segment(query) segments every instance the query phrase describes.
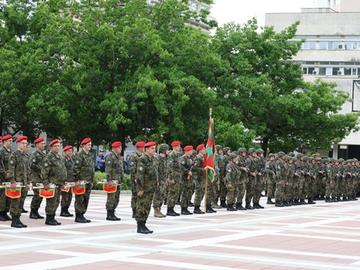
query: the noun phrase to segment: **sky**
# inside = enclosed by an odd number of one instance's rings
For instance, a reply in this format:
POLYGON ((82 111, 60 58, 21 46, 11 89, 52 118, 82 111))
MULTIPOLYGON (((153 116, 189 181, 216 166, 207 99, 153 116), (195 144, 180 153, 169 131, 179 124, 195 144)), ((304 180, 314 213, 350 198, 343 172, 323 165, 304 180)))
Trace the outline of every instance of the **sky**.
POLYGON ((308 7, 313 7, 314 3, 314 0, 215 0, 215 3, 212 7, 211 14, 217 21, 221 26, 225 23, 233 22, 242 24, 247 22, 250 18, 256 17, 260 26, 263 26, 265 22, 265 13, 290 12, 300 12, 301 8, 308 7))

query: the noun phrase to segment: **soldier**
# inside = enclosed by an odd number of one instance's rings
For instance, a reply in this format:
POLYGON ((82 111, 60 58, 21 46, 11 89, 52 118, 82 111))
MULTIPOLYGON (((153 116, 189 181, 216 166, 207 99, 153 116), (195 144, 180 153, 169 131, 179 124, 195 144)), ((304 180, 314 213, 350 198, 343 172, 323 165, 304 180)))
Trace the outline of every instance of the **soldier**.
POLYGON ((237 210, 234 206, 236 195, 236 183, 239 179, 239 171, 238 167, 236 163, 238 157, 235 153, 231 153, 229 157, 229 161, 226 167, 226 175, 224 180, 225 180, 227 191, 227 211, 235 211, 237 210))
MULTIPOLYGON (((46 156, 44 152, 45 148, 45 142, 44 138, 40 137, 34 141, 35 147, 35 151, 31 154, 30 159, 30 180, 33 185, 34 186, 43 182, 43 179, 41 177, 41 173, 43 165, 43 162, 46 156)), ((42 197, 39 196, 39 190, 37 189, 33 189, 33 196, 30 207, 31 209, 29 217, 32 219, 43 219, 45 218, 38 213, 38 209, 39 209, 42 201, 42 197)))
POLYGON ((140 141, 135 144, 136 150, 134 154, 130 156, 129 160, 130 162, 130 179, 132 191, 131 203, 131 207, 133 212, 131 217, 135 218, 136 204, 137 193, 136 190, 136 179, 137 165, 140 157, 143 155, 145 142, 141 141, 140 141))
POLYGON ((75 195, 75 216, 76 214, 75 222, 82 223, 87 223, 92 221, 85 218, 84 215, 87 211, 89 200, 92 187, 95 176, 95 166, 94 157, 91 152, 92 146, 92 142, 90 138, 85 138, 81 142, 81 146, 82 148, 79 152, 75 157, 74 174, 75 178, 75 182, 81 181, 85 181, 86 185, 85 186, 85 193, 81 195, 75 195))
POLYGON ((188 209, 188 204, 191 199, 192 183, 192 162, 191 158, 193 151, 193 146, 189 145, 184 147, 184 155, 180 157, 180 161, 182 172, 182 184, 181 205, 181 214, 184 215, 192 215, 192 214, 188 209))
MULTIPOLYGON (((123 161, 121 155, 122 148, 122 144, 120 141, 116 141, 111 144, 112 150, 106 157, 105 160, 106 167, 105 168, 107 182, 117 185, 123 182, 123 161)), ((120 194, 120 187, 118 187, 114 193, 107 193, 107 203, 106 201, 107 216, 106 220, 115 221, 121 220, 115 214, 115 210, 118 206, 120 194)))
POLYGON ((21 205, 25 200, 27 192, 28 177, 30 172, 29 161, 29 157, 27 153, 28 149, 28 145, 27 136, 21 136, 16 139, 17 146, 17 150, 11 154, 8 169, 7 175, 7 179, 12 183, 12 187, 16 187, 16 182, 21 183, 22 187, 21 192, 21 198, 11 199, 10 206, 10 212, 12 219, 11 227, 19 228, 23 228, 28 226, 21 222, 20 218, 22 211, 21 205))
POLYGON ((156 143, 151 141, 145 144, 145 153, 139 160, 136 177, 137 181, 137 189, 136 212, 135 210, 137 225, 137 232, 143 234, 154 233, 150 230, 146 227, 146 222, 149 215, 157 181, 157 175, 156 166, 154 162, 154 156, 156 152, 156 143))
MULTIPOLYGON (((9 180, 8 177, 7 172, 9 169, 9 162, 12 151, 11 150, 12 144, 13 142, 12 135, 7 134, 9 135, 4 135, 2 138, 3 146, 0 151, 0 160, 1 166, 1 182, 5 182, 9 180)), ((4 189, 0 189, 0 221, 10 221, 11 219, 8 215, 7 213, 9 212, 11 199, 5 196, 5 191, 4 189)))
POLYGON ((195 184, 195 194, 194 205, 195 205, 193 214, 204 214, 204 213, 200 208, 201 202, 203 199, 205 191, 205 174, 204 163, 205 145, 201 144, 196 147, 196 150, 198 153, 194 159, 194 161, 192 171, 192 177, 195 184))
POLYGON ((155 217, 160 218, 167 217, 161 211, 161 207, 167 195, 167 181, 168 177, 167 170, 167 156, 169 149, 169 145, 165 144, 161 144, 159 147, 159 153, 156 157, 156 166, 158 174, 158 179, 154 196, 153 200, 154 216, 155 217))
POLYGON ((62 225, 55 218, 56 211, 58 207, 60 202, 60 198, 61 188, 64 185, 67 178, 67 170, 65 164, 64 158, 59 154, 60 150, 60 139, 54 139, 49 143, 50 151, 46 157, 44 161, 44 165, 42 171, 42 177, 45 190, 51 184, 55 185, 54 197, 46 199, 46 208, 45 206, 46 217, 45 224, 54 226, 55 225, 62 225))
POLYGON ((274 203, 271 199, 276 197, 274 196, 275 192, 276 180, 277 167, 275 159, 275 154, 271 153, 269 155, 269 159, 266 163, 265 167, 265 171, 267 175, 267 204, 274 204, 274 203))
POLYGON ((171 142, 172 150, 169 155, 167 162, 167 168, 169 175, 167 205, 167 216, 179 216, 179 214, 174 211, 175 204, 178 199, 180 192, 180 187, 182 179, 182 168, 179 159, 181 155, 181 141, 175 141, 171 142))
POLYGON ((248 182, 248 170, 246 162, 247 162, 247 149, 245 148, 239 148, 238 150, 239 154, 239 158, 236 160, 236 164, 238 168, 238 179, 235 184, 236 186, 236 192, 235 190, 236 198, 236 209, 239 210, 247 210, 246 208, 242 206, 243 199, 245 195, 246 191, 246 186, 248 182))
MULTIPOLYGON (((73 147, 69 145, 68 145, 63 148, 65 165, 66 166, 67 174, 66 181, 70 183, 74 183, 74 168, 73 151, 73 147)), ((71 204, 72 198, 72 193, 69 188, 67 191, 61 191, 61 211, 60 216, 67 217, 73 217, 73 213, 72 215, 68 210, 71 204)))
POLYGON ((218 171, 219 177, 219 191, 218 195, 220 198, 220 206, 223 208, 227 208, 226 202, 227 196, 227 192, 226 185, 224 180, 226 173, 226 167, 227 163, 224 155, 223 150, 221 145, 217 145, 216 147, 217 153, 216 158, 217 156, 217 161, 219 172, 218 171))
POLYGON ((257 209, 263 209, 264 207, 260 205, 260 202, 261 194, 265 187, 265 164, 266 162, 264 156, 264 152, 261 148, 255 151, 257 156, 256 160, 257 174, 256 181, 254 186, 254 190, 253 207, 257 209))
POLYGON ((250 148, 249 151, 250 156, 248 157, 246 162, 248 170, 249 170, 248 175, 249 180, 246 186, 246 199, 245 197, 246 205, 246 209, 250 210, 255 208, 251 206, 252 199, 254 204, 255 189, 255 185, 257 180, 258 175, 257 166, 257 156, 256 152, 254 148, 250 148))
POLYGON ((283 152, 279 152, 278 154, 277 167, 276 165, 278 172, 277 170, 276 176, 277 174, 278 178, 276 182, 275 199, 275 205, 276 207, 280 207, 287 206, 286 201, 286 195, 287 169, 287 165, 285 161, 286 157, 285 153, 283 152))

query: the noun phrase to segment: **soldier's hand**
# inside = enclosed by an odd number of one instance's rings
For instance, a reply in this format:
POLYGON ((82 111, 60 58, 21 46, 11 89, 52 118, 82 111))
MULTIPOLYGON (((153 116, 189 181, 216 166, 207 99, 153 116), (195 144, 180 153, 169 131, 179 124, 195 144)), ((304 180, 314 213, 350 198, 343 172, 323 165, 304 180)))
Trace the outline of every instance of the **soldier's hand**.
POLYGON ((144 195, 144 191, 140 190, 142 191, 138 191, 137 194, 138 197, 142 197, 144 195))

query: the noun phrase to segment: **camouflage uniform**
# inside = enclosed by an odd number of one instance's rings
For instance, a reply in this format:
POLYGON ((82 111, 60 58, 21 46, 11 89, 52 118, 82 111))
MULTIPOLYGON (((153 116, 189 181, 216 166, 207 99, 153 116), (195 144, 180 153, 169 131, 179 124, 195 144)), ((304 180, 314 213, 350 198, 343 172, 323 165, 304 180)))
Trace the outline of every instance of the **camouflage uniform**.
POLYGON ((136 190, 136 184, 137 180, 136 179, 137 165, 142 154, 137 152, 136 152, 132 155, 131 155, 129 159, 130 163, 130 178, 132 195, 131 200, 131 206, 133 213, 132 215, 134 219, 135 218, 136 206, 136 201, 137 197, 136 190))
MULTIPOLYGON (((105 169, 106 174, 106 178, 108 182, 115 181, 119 184, 123 182, 123 162, 122 158, 119 153, 119 155, 118 155, 112 151, 106 156, 105 161, 106 166, 105 169)), ((117 191, 113 193, 107 193, 107 200, 106 204, 107 214, 107 220, 114 220, 112 221, 120 220, 115 214, 115 210, 117 207, 119 203, 120 195, 120 186, 118 186, 117 191)))
POLYGON ((158 175, 158 180, 155 191, 153 201, 153 206, 155 213, 156 211, 155 216, 158 217, 164 217, 164 216, 160 211, 160 209, 167 195, 167 181, 168 177, 167 172, 167 160, 166 153, 162 153, 165 152, 170 148, 166 144, 162 144, 161 146, 160 144, 161 152, 162 154, 157 155, 155 159, 156 171, 157 169, 158 175))
MULTIPOLYGON (((275 159, 274 160, 270 160, 266 162, 265 166, 265 170, 267 177, 267 203, 270 204, 274 204, 271 199, 275 197, 276 176, 277 170, 278 172, 277 167, 275 159)), ((275 156, 274 154, 270 154, 269 157, 273 156, 274 158, 275 156)))
MULTIPOLYGON (((67 175, 66 182, 74 182, 74 161, 72 157, 67 157, 65 156, 64 158, 65 164, 67 171, 67 175)), ((62 191, 61 192, 61 206, 63 211, 66 212, 68 212, 68 210, 71 204, 72 198, 72 192, 69 190, 68 192, 62 191)), ((66 213, 66 216, 74 216, 71 214, 69 215, 66 213)))
POLYGON ((275 206, 280 206, 280 207, 285 205, 286 197, 287 169, 287 165, 285 161, 281 158, 285 155, 283 152, 279 152, 279 157, 276 162, 278 166, 276 166, 278 170, 276 174, 278 178, 276 182, 275 199, 275 206))
POLYGON ((188 206, 190 199, 191 201, 192 183, 192 177, 188 174, 191 172, 192 168, 192 162, 191 158, 186 156, 187 155, 184 155, 180 157, 179 161, 181 165, 182 175, 182 182, 181 180, 182 185, 181 204, 181 214, 186 215, 192 214, 187 210, 188 206))
MULTIPOLYGON (((30 155, 30 180, 35 188, 37 183, 43 183, 43 181, 41 173, 43 165, 43 162, 46 156, 44 152, 40 151, 36 151, 30 155)), ((34 194, 31 203, 31 207, 30 218, 39 219, 43 218, 38 214, 38 210, 40 207, 42 201, 42 197, 39 196, 39 190, 34 188, 33 192, 34 194)))
MULTIPOLYGON (((248 172, 247 163, 246 165, 247 160, 246 157, 240 156, 236 163, 238 170, 238 179, 236 182, 236 192, 235 190, 236 198, 236 209, 239 210, 246 210, 246 208, 242 206, 243 199, 245 195, 246 191, 246 186, 248 182, 248 172)), ((247 150, 242 148, 238 150, 240 150, 240 155, 243 151, 244 154, 247 150)))
POLYGON ((58 154, 51 151, 46 157, 44 161, 44 165, 42 171, 42 177, 44 185, 52 184, 56 185, 55 192, 55 197, 46 199, 46 205, 45 209, 46 215, 46 224, 51 225, 58 225, 62 224, 55 220, 55 214, 60 202, 60 196, 61 188, 65 183, 67 176, 67 170, 65 164, 64 158, 58 154))
MULTIPOLYGON (((0 151, 0 180, 1 182, 5 182, 8 181, 7 170, 8 172, 9 166, 9 162, 11 154, 11 150, 7 149, 6 147, 2 147, 0 151)), ((5 221, 10 220, 10 219, 7 214, 9 212, 10 206, 10 202, 11 202, 10 198, 9 198, 5 196, 5 189, 0 189, 0 219, 1 221, 5 221)))
POLYGON ((202 202, 205 192, 205 170, 203 164, 204 160, 204 156, 200 153, 198 154, 197 154, 194 160, 192 171, 192 178, 195 184, 195 196, 194 203, 195 207, 194 210, 194 214, 203 214, 204 212, 200 210, 201 200, 202 202))
POLYGON ((182 168, 179 160, 181 155, 181 153, 176 151, 172 151, 169 155, 167 162, 167 169, 169 173, 169 181, 167 203, 168 208, 167 211, 167 215, 171 215, 173 216, 178 215, 174 210, 175 205, 177 200, 178 200, 180 193, 180 187, 182 179, 182 168))
POLYGON ((257 158, 252 156, 252 153, 256 152, 255 151, 254 149, 249 149, 250 156, 247 159, 246 163, 249 170, 248 175, 248 181, 246 185, 246 196, 245 200, 246 204, 246 209, 253 209, 252 205, 251 204, 252 199, 254 204, 255 189, 255 185, 257 180, 258 175, 257 166, 257 158))
POLYGON ((86 181, 86 190, 84 194, 75 196, 75 211, 78 219, 82 219, 87 210, 89 202, 90 196, 91 191, 95 177, 95 166, 94 157, 91 151, 87 154, 83 149, 75 155, 74 161, 75 159, 74 171, 75 181, 86 181))
POLYGON ((231 161, 227 164, 226 169, 225 181, 227 190, 227 210, 230 211, 236 211, 236 208, 234 208, 234 205, 236 197, 236 188, 237 182, 239 179, 239 171, 238 167, 234 162, 238 155, 234 154, 230 154, 231 161))

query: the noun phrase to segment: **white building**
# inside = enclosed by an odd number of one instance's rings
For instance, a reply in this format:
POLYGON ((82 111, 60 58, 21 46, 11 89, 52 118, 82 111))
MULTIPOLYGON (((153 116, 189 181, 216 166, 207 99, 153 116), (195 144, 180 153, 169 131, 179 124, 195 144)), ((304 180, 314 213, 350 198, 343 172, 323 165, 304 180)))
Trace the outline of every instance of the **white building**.
MULTIPOLYGON (((300 21, 296 38, 305 40, 301 50, 293 59, 302 65, 305 79, 311 82, 319 78, 327 81, 336 83, 339 89, 347 92, 351 98, 342 108, 342 113, 356 112, 360 111, 360 0, 315 0, 313 8, 303 8, 300 13, 272 13, 266 14, 266 26, 274 26, 275 31, 280 31, 297 21, 300 21)), ((354 132, 341 141, 338 145, 333 145, 333 157, 336 158, 360 158, 360 132, 354 132)))

